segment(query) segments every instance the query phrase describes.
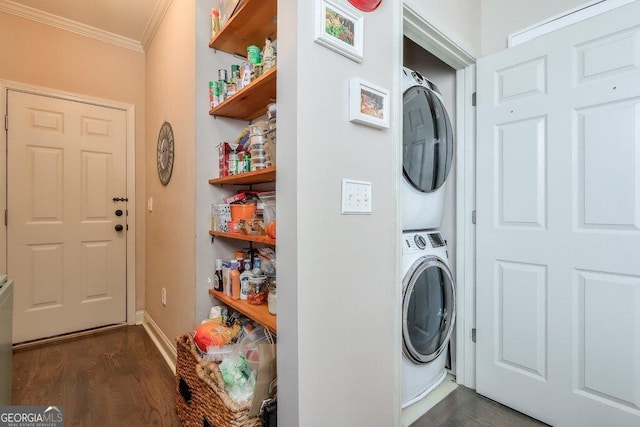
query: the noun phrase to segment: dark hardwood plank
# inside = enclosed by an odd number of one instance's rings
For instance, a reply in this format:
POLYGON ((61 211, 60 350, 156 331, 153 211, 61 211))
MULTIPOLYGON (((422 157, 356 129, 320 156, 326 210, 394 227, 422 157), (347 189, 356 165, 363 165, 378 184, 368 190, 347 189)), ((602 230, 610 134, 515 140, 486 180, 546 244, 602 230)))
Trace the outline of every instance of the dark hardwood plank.
POLYGON ((14 352, 13 365, 12 404, 17 405, 56 405, 64 407, 65 425, 72 426, 100 425, 105 426, 175 426, 179 424, 175 411, 175 382, 173 374, 141 325, 121 328, 68 341, 53 343, 14 352))
POLYGON ((498 426, 521 427, 532 427, 547 426, 545 424, 484 397, 465 387, 459 386, 451 393, 414 423, 410 427, 465 426, 479 426, 494 427, 498 426))

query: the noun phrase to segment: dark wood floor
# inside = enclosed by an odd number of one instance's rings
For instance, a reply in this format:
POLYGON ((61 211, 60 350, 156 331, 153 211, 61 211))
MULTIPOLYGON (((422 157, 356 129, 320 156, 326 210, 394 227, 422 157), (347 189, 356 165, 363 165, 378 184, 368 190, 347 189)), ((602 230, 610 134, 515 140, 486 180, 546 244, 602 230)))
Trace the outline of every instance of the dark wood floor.
POLYGON ((460 386, 415 422, 411 427, 432 427, 445 426, 450 427, 459 426, 514 427, 535 427, 547 425, 484 397, 479 395, 469 388, 460 386))
POLYGON ((175 386, 173 374, 142 326, 127 326, 113 330, 77 339, 47 344, 29 349, 16 351, 13 356, 12 401, 13 405, 57 405, 64 407, 64 426, 179 426, 174 404, 175 386))
MULTIPOLYGON (((128 326, 80 338, 48 344, 15 352, 13 358, 13 387, 12 404, 17 405, 55 405, 64 407, 65 426, 178 426, 179 422, 175 413, 175 386, 173 374, 145 331, 141 326, 128 326)), ((483 397, 468 388, 460 386, 411 426, 414 427, 461 426, 530 427, 546 425, 483 397)))

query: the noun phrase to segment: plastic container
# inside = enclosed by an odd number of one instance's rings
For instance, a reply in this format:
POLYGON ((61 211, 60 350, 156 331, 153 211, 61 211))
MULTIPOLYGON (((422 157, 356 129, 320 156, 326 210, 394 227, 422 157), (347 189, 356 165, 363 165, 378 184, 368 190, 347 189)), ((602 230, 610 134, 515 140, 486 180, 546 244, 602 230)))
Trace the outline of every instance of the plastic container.
POLYGON ((231 220, 234 222, 238 222, 242 219, 249 219, 247 220, 253 219, 254 214, 256 210, 256 204, 231 204, 230 207, 231 220))
POLYGON ((264 205, 263 215, 264 221, 265 226, 271 222, 276 220, 276 191, 270 191, 268 192, 263 192, 259 193, 259 197, 261 201, 264 205))
POLYGON ((240 222, 228 221, 227 224, 227 232, 232 233, 241 233, 241 229, 240 222))
POLYGON ((268 302, 268 310, 270 314, 276 315, 277 313, 277 292, 275 287, 271 287, 273 288, 270 288, 267 300, 268 302))

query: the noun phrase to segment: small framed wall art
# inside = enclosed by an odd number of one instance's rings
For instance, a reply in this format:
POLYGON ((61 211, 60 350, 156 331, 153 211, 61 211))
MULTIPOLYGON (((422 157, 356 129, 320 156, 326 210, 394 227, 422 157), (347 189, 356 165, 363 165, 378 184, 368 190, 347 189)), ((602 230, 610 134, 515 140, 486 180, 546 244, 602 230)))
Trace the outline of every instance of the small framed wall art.
POLYGON ((390 94, 388 90, 358 78, 352 78, 350 81, 350 92, 349 101, 350 105, 349 112, 349 117, 351 122, 362 124, 381 129, 390 127, 390 94))
POLYGON ((315 42, 357 62, 361 62, 363 58, 363 16, 348 4, 343 6, 338 3, 331 0, 316 0, 317 7, 315 35, 315 42))

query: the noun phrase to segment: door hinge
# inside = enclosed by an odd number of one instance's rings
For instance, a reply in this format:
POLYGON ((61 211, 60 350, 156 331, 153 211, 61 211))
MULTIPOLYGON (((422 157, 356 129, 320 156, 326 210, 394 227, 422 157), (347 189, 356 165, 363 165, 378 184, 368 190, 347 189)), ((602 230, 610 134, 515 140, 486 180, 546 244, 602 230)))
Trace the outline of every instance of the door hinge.
POLYGON ((4 216, 4 220, 5 226, 8 226, 8 211, 9 210, 5 209, 4 216))
POLYGON ((471 331, 471 338, 473 343, 476 343, 476 328, 473 328, 471 331))
POLYGON ((476 210, 473 210, 472 213, 471 217, 472 223, 472 224, 476 224, 476 210))
POLYGON ((5 117, 5 130, 8 131, 8 114, 6 114, 5 117))
POLYGON ((477 103, 477 93, 475 92, 473 92, 472 97, 472 106, 474 106, 475 107, 477 103))

